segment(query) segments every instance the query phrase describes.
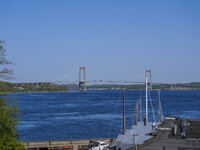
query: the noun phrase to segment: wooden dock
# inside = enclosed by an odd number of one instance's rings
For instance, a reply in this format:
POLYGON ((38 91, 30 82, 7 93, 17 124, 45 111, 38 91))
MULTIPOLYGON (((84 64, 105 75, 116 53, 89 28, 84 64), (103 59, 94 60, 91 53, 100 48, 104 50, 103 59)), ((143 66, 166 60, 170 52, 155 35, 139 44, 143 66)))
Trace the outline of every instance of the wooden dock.
POLYGON ((92 141, 98 141, 107 142, 105 143, 110 144, 116 140, 117 139, 108 138, 110 139, 90 139, 74 140, 67 140, 51 141, 39 141, 23 142, 23 143, 26 149, 27 150, 83 150, 87 149, 91 142, 92 141))

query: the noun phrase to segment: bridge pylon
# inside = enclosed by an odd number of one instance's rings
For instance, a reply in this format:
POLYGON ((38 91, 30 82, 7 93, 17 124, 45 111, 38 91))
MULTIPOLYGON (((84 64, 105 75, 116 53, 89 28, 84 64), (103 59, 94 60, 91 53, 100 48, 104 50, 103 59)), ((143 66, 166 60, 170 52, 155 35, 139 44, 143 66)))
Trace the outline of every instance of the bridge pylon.
POLYGON ((84 91, 82 90, 86 91, 86 78, 85 67, 79 67, 79 91, 84 91), (84 80, 81 80, 81 74, 82 70, 84 74, 84 80), (81 86, 83 84, 84 86, 83 90, 81 86))
MULTIPOLYGON (((152 79, 151 70, 146 70, 145 75, 145 80, 149 73, 149 81, 147 81, 147 85, 149 86, 147 86, 149 90, 152 90, 152 79)), ((146 81, 145 82, 146 84, 146 81)))

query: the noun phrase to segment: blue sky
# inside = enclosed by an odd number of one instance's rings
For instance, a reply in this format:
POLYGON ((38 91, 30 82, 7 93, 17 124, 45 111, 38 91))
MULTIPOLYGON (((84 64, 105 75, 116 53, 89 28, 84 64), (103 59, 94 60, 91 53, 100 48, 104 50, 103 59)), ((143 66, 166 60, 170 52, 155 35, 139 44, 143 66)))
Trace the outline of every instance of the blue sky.
MULTIPOLYGON (((132 0, 121 1, 117 0, 84 0, 73 0, 75 1, 61 0, 57 1, 53 0, 1 0, 1 4, 0 15, 1 19, 0 28, 0 39, 6 41, 7 57, 15 63, 13 67, 17 80, 12 82, 54 81, 64 77, 74 70, 78 70, 78 66, 86 66, 87 80, 129 80, 144 81, 145 69, 152 69, 152 77, 154 82, 183 82, 200 81, 200 0, 170 0, 166 1, 132 0)), ((77 73, 66 80, 78 80, 78 73, 77 73)))

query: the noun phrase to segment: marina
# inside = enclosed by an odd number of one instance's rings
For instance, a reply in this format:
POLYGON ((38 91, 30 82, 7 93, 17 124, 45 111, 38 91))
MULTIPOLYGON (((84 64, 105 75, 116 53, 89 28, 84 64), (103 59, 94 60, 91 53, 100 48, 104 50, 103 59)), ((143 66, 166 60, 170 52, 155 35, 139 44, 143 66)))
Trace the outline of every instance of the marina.
POLYGON ((150 94, 151 88, 151 84, 148 84, 147 75, 146 76, 146 96, 145 94, 146 102, 146 107, 145 116, 141 115, 143 114, 141 108, 142 102, 141 97, 136 106, 136 123, 131 128, 126 130, 125 126, 124 105, 125 98, 123 89, 123 116, 122 135, 118 135, 118 136, 114 145, 115 145, 113 149, 120 150, 126 150, 130 149, 139 150, 137 149, 144 150, 158 150, 163 149, 163 150, 167 149, 172 150, 182 150, 186 149, 189 150, 200 149, 200 120, 196 119, 190 119, 189 117, 186 119, 182 119, 178 117, 165 117, 165 120, 163 117, 162 107, 160 97, 160 90, 158 96, 159 100, 158 101, 158 120, 156 120, 155 114, 151 98, 150 94), (153 120, 148 119, 149 113, 148 109, 149 107, 148 103, 150 102, 151 104, 153 120), (141 121, 138 121, 138 103, 140 106, 140 115, 141 121), (142 119, 144 120, 142 123, 142 119))

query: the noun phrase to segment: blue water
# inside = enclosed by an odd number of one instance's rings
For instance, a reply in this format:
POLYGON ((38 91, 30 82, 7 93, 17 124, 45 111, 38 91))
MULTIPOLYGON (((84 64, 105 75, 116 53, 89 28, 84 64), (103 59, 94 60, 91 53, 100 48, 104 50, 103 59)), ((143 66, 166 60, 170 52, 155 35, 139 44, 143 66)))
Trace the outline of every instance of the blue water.
MULTIPOLYGON (((122 104, 122 91, 113 91, 109 90, 107 91, 97 91, 75 92, 40 93, 25 93, 9 94, 18 104, 21 110, 21 121, 18 128, 21 135, 21 140, 28 141, 36 141, 59 140, 80 139, 103 138, 116 138, 121 132, 122 104)), ((164 116, 177 116, 185 118, 189 117, 192 118, 200 118, 200 91, 161 91, 161 99, 164 116)), ((135 106, 141 95, 144 106, 141 108, 145 111, 145 91, 126 91, 125 95, 126 99, 125 103, 126 111, 125 110, 127 124, 127 128, 130 128, 133 123, 135 123, 135 106)), ((157 91, 151 91, 151 96, 155 112, 157 109, 158 95, 157 91)), ((152 119, 152 115, 150 105, 150 101, 149 103, 150 119, 152 119)))

